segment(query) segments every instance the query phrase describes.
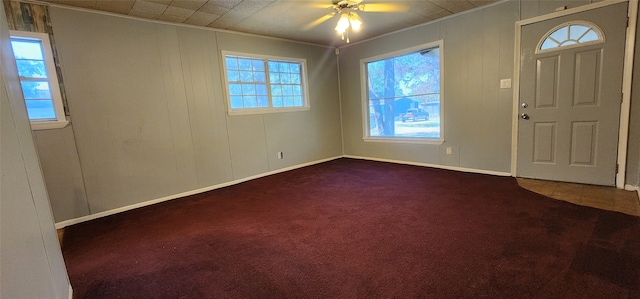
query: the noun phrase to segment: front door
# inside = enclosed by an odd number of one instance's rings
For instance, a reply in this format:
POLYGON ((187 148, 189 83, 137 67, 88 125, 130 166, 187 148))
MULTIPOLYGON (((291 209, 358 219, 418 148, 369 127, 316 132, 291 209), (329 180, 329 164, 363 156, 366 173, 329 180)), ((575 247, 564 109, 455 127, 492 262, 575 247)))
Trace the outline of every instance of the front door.
POLYGON ((619 122, 622 94, 623 61, 627 20, 627 2, 608 6, 523 26, 521 33, 520 95, 517 161, 517 176, 531 178, 611 186, 615 184, 619 122))

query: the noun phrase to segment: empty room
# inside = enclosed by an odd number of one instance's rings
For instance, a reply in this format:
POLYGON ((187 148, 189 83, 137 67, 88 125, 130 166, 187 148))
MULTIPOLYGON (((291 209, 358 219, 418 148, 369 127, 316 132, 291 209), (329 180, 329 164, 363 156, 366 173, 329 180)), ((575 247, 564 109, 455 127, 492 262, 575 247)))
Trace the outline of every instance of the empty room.
POLYGON ((168 0, 3 0, 0 23, 1 97, 0 298, 640 298, 640 92, 640 74, 638 2, 622 0, 168 0))

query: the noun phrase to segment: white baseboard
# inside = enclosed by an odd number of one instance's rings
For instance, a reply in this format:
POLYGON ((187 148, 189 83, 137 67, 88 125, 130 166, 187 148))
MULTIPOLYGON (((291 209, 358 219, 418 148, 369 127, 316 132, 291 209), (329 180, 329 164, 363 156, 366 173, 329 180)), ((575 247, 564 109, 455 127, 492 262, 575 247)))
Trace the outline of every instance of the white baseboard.
POLYGON ((170 200, 184 197, 201 193, 225 187, 237 184, 259 178, 287 171, 321 163, 341 158, 343 156, 338 156, 330 158, 324 159, 283 168, 252 176, 236 180, 215 185, 180 193, 138 203, 114 209, 93 214, 59 222, 55 224, 55 229, 60 229, 72 225, 100 218, 131 210, 163 202, 170 200))
POLYGON ((627 185, 624 186, 624 189, 628 191, 640 191, 640 190, 639 186, 636 186, 627 184, 627 185))
POLYGON ((499 176, 512 176, 510 172, 504 172, 476 169, 435 164, 397 160, 377 158, 366 157, 360 156, 345 155, 342 157, 357 159, 392 163, 409 165, 420 166, 450 170, 471 173, 485 174, 499 176))
POLYGON ((416 162, 387 159, 347 155, 344 155, 296 165, 236 180, 193 190, 163 197, 106 211, 59 222, 55 224, 55 229, 60 229, 72 225, 104 217, 131 210, 179 198, 197 194, 229 186, 259 178, 291 170, 321 163, 341 158, 348 158, 392 163, 419 166, 436 168, 463 172, 493 175, 498 176, 513 176, 508 172, 503 172, 468 168, 416 162))
POLYGON ((68 286, 68 299, 73 299, 73 289, 70 283, 68 286))

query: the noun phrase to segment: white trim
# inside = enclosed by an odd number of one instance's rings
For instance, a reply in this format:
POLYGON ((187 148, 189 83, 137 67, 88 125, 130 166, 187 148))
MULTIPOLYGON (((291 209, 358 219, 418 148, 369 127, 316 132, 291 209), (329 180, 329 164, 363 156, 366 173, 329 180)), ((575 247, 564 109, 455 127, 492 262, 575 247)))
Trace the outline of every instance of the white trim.
POLYGON ((122 207, 101 212, 68 220, 62 221, 55 224, 55 229, 60 229, 72 225, 100 218, 131 210, 159 203, 179 198, 197 194, 237 184, 263 177, 279 173, 304 167, 338 159, 343 156, 335 156, 335 157, 323 159, 296 165, 275 170, 264 173, 243 178, 219 184, 193 190, 167 196, 143 202, 122 207))
POLYGON ((70 283, 68 285, 68 299, 73 299, 73 289, 70 283))
POLYGON ((630 106, 625 111, 625 105, 630 105, 631 84, 634 49, 634 44, 629 42, 630 35, 635 40, 635 25, 637 21, 637 9, 638 5, 637 1, 619 0, 607 0, 577 7, 519 21, 515 23, 514 64, 513 93, 512 141, 511 164, 511 175, 517 177, 517 159, 519 111, 520 71, 520 61, 521 31, 523 26, 556 18, 600 8, 621 3, 628 2, 629 27, 627 29, 627 38, 625 52, 623 76, 623 99, 624 99, 621 110, 620 120, 621 124, 619 130, 620 134, 618 148, 618 157, 619 171, 616 177, 616 186, 621 189, 624 185, 628 136, 629 112, 630 106), (626 122, 625 128, 621 125, 626 122), (634 6, 636 11, 631 11, 634 6))
POLYGON ((589 4, 552 13, 535 17, 530 18, 516 22, 516 25, 520 24, 521 27, 527 25, 556 18, 574 14, 576 13, 583 12, 621 3, 628 2, 628 0, 606 0, 602 1, 589 4))
POLYGON ((289 112, 302 111, 310 110, 310 96, 308 87, 307 62, 306 58, 301 58, 277 56, 240 52, 221 50, 220 61, 221 59, 222 78, 224 87, 223 92, 227 103, 227 112, 230 116, 289 112), (227 55, 251 59, 262 60, 264 64, 265 78, 265 85, 267 89, 267 96, 269 103, 269 107, 259 108, 232 108, 229 87, 229 82, 227 73, 226 58, 227 55), (303 106, 273 107, 273 97, 271 93, 271 85, 269 77, 270 71, 268 65, 269 61, 273 61, 291 63, 299 63, 301 68, 300 72, 301 80, 300 84, 302 89, 303 106))
POLYGON ((423 44, 378 55, 361 59, 360 60, 361 102, 362 124, 362 134, 364 142, 411 143, 434 144, 439 145, 444 143, 444 123, 445 119, 444 110, 444 79, 445 75, 444 58, 444 39, 428 42, 423 44), (439 120, 440 138, 418 137, 404 137, 382 136, 370 136, 370 111, 368 95, 369 95, 368 85, 368 75, 365 64, 376 61, 414 53, 423 50, 434 49, 438 48, 439 53, 440 71, 439 114, 440 122, 439 120))
POLYGON ((622 91, 623 93, 620 114, 620 118, 618 150, 618 172, 616 175, 616 184, 617 188, 621 189, 625 186, 626 176, 626 168, 628 145, 628 137, 630 117, 632 84, 635 46, 636 27, 638 15, 638 1, 630 1, 628 5, 628 16, 629 20, 626 35, 626 41, 624 58, 622 91))
POLYGON ((631 191, 640 191, 640 187, 638 186, 630 185, 628 184, 624 186, 624 190, 631 191))
MULTIPOLYGON (((30 120, 32 130, 64 128, 68 123, 65 113, 63 104, 58 76, 54 61, 53 52, 49 36, 50 35, 46 33, 11 30, 9 30, 10 38, 33 41, 37 41, 41 46, 44 64, 47 75, 46 80, 49 86, 49 89, 55 115, 55 119, 39 120, 30 120)), ((24 92, 22 95, 26 106, 26 101, 24 98, 24 92)))
POLYGON ((260 178, 279 173, 326 162, 342 158, 348 158, 373 161, 394 163, 398 164, 419 166, 463 172, 500 176, 511 176, 510 172, 504 172, 442 165, 417 162, 406 161, 350 155, 341 155, 329 158, 318 160, 284 168, 240 179, 207 187, 197 189, 143 202, 89 215, 63 221, 55 223, 55 229, 61 229, 73 225, 92 220, 151 205, 209 191, 225 187, 260 178))
POLYGON ((405 161, 391 159, 375 158, 369 157, 348 155, 344 155, 343 158, 348 158, 364 160, 393 163, 400 164, 426 167, 456 171, 468 173, 472 173, 492 175, 499 176, 511 176, 511 173, 507 172, 494 171, 488 170, 467 168, 461 167, 442 165, 419 162, 405 161))

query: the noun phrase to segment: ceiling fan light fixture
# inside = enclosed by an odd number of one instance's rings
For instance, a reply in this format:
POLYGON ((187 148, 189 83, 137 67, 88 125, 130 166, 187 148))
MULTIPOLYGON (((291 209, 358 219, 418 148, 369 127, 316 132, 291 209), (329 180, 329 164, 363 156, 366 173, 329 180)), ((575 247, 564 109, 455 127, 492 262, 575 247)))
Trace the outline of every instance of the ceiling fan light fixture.
POLYGON ((361 28, 363 23, 359 16, 359 15, 354 12, 353 12, 349 14, 349 20, 351 27, 354 31, 359 31, 361 28))
POLYGON ((335 28, 336 31, 340 34, 341 34, 345 33, 348 29, 350 25, 349 18, 347 14, 341 14, 340 18, 335 28))

